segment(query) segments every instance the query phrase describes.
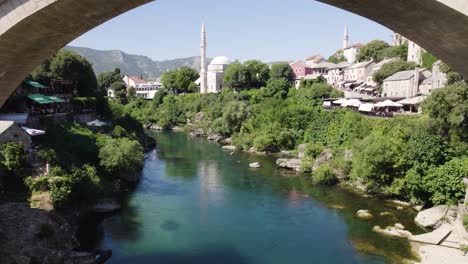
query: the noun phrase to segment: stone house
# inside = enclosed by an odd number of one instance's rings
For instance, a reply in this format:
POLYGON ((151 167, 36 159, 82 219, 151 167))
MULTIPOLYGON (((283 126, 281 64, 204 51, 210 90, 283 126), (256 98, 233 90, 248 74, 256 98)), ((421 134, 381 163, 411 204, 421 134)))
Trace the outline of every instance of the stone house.
POLYGON ((438 89, 445 87, 445 86, 447 82, 447 78, 446 74, 441 71, 440 67, 442 63, 443 62, 439 60, 433 64, 432 73, 432 91, 438 89))
POLYGON ((372 74, 372 70, 375 64, 373 61, 364 61, 366 62, 362 62, 354 64, 353 64, 344 69, 344 80, 347 81, 353 81, 357 83, 362 83, 367 81, 367 77, 372 74))
POLYGON ((420 90, 420 85, 423 81, 431 76, 430 72, 426 70, 421 71, 418 67, 417 69, 411 70, 398 72, 387 78, 383 82, 383 91, 382 93, 384 97, 400 97, 411 98, 416 96, 421 93, 420 90))
POLYGON ((3 144, 10 142, 20 142, 24 144, 26 150, 27 149, 31 148, 31 139, 30 135, 17 124, 12 121, 0 121, 0 145, 3 144))

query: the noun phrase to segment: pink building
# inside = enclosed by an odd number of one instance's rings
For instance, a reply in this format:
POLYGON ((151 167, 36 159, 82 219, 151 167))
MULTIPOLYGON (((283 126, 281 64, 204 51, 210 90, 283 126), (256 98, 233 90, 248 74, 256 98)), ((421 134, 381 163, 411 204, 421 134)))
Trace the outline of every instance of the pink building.
POLYGON ((308 75, 312 74, 312 69, 307 67, 305 63, 301 61, 296 61, 290 64, 290 65, 293 71, 294 76, 296 79, 300 79, 308 75))

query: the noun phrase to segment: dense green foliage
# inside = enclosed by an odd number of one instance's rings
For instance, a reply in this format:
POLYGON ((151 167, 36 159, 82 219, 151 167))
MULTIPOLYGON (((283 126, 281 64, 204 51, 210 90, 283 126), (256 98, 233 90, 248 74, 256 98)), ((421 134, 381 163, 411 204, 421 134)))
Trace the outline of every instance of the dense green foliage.
POLYGON ((384 41, 378 40, 374 40, 367 44, 362 47, 361 48, 357 58, 358 61, 368 61, 373 59, 375 61, 379 61, 383 59, 381 55, 384 50, 390 47, 389 44, 384 41))
POLYGON ((83 57, 72 51, 66 50, 61 50, 47 60, 32 72, 32 78, 40 83, 49 84, 51 80, 55 79, 72 81, 76 88, 80 96, 92 96, 97 94, 98 83, 91 64, 83 57))
POLYGON ((379 84, 379 85, 383 85, 382 84, 385 79, 398 72, 403 71, 415 69, 416 65, 415 63, 406 61, 401 59, 397 59, 399 60, 392 61, 383 65, 380 70, 379 70, 373 74, 373 80, 379 84))
POLYGON ((97 76, 98 89, 99 93, 104 94, 106 94, 107 89, 111 88, 111 86, 113 83, 122 81, 122 78, 121 73, 119 68, 117 68, 113 70, 115 71, 102 73, 97 76))
POLYGON ((108 111, 108 117, 115 126, 109 135, 94 133, 89 129, 75 123, 56 125, 49 127, 46 134, 38 139, 37 143, 42 146, 38 156, 40 160, 48 162, 52 167, 48 175, 36 177, 28 177, 25 182, 32 193, 45 192, 50 192, 51 200, 56 207, 62 207, 70 205, 78 206, 93 201, 97 198, 111 195, 115 190, 112 183, 115 179, 128 173, 135 173, 141 168, 143 160, 143 146, 139 143, 144 141, 142 124, 124 111, 126 107, 115 101, 108 101, 106 107, 108 111))
POLYGON ((267 64, 261 62, 256 60, 250 60, 243 63, 237 62, 232 63, 227 69, 224 76, 224 83, 226 87, 231 88, 237 90, 243 89, 247 87, 252 88, 257 88, 264 87, 266 83, 270 76, 270 70, 267 64))
POLYGON ((428 52, 423 52, 422 57, 422 67, 427 69, 431 70, 433 65, 439 59, 432 54, 428 52))
POLYGON ((270 75, 272 79, 280 79, 282 78, 291 81, 293 77, 293 71, 289 64, 287 63, 278 63, 271 66, 270 75))
POLYGON ((338 175, 363 185, 371 192, 392 196, 418 203, 427 202, 435 204, 452 203, 461 198, 464 189, 461 183, 461 176, 466 173, 467 139, 467 103, 468 85, 460 83, 435 91, 423 106, 425 114, 421 116, 402 116, 391 119, 369 118, 357 113, 345 110, 324 111, 321 106, 321 98, 341 96, 341 92, 335 90, 319 80, 302 83, 298 90, 292 88, 288 80, 282 77, 269 79, 265 88, 261 89, 243 90, 236 92, 226 89, 221 94, 189 94, 181 96, 162 94, 151 102, 129 103, 133 106, 125 109, 134 117, 145 123, 153 123, 166 127, 189 125, 193 129, 201 129, 205 135, 218 134, 232 138, 232 143, 241 149, 273 152, 294 149, 300 144, 307 143, 303 167, 303 171, 310 171, 315 159, 323 150, 333 154, 333 158, 318 170, 312 172, 311 181, 323 184, 330 184, 336 181, 338 175))
POLYGON ((14 173, 18 174, 25 165, 27 159, 26 154, 24 150, 24 146, 22 143, 14 142, 8 142, 0 146, 0 166, 4 166, 8 170, 14 173))
POLYGON ((194 92, 195 87, 194 83, 199 77, 198 72, 188 66, 184 66, 177 70, 168 71, 161 76, 161 81, 165 89, 178 93, 178 92, 183 93, 194 92))
POLYGON ((342 49, 336 52, 328 58, 328 61, 333 63, 338 64, 338 63, 347 61, 346 56, 345 58, 344 53, 342 49))

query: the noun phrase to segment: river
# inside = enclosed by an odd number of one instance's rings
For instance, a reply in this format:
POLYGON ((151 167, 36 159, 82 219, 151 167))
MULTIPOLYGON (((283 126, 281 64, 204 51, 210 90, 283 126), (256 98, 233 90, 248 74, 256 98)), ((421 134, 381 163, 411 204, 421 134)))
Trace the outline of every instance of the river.
POLYGON ((408 241, 386 238, 371 231, 374 225, 388 226, 400 222, 413 232, 421 232, 413 223, 414 213, 411 209, 397 210, 396 206, 377 199, 365 198, 338 187, 312 186, 307 175, 294 176, 290 172, 278 170, 274 163, 274 158, 240 153, 232 155, 204 139, 193 139, 183 133, 160 132, 155 134, 158 147, 153 151, 148 153, 140 182, 136 190, 124 198, 123 211, 104 220, 99 226, 95 248, 113 249, 113 256, 108 263, 113 264, 162 263, 167 264, 176 263, 273 264, 296 263, 399 263, 401 259, 412 257, 408 241), (355 215, 358 209, 369 209, 376 217, 371 220, 359 220, 355 215), (259 161, 263 166, 259 169, 249 168, 248 163, 259 161), (383 211, 390 212, 394 216, 379 216, 383 211))

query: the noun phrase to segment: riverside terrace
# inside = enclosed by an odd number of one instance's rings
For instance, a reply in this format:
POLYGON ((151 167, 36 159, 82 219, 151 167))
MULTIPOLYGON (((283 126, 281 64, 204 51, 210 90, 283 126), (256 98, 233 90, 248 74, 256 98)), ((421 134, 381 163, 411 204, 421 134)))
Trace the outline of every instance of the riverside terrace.
POLYGON ((364 114, 370 116, 383 117, 387 118, 395 115, 408 114, 416 114, 420 113, 420 104, 424 101, 426 97, 421 96, 407 99, 401 97, 390 97, 368 98, 331 98, 323 99, 323 108, 328 110, 340 108, 344 108, 364 114))

